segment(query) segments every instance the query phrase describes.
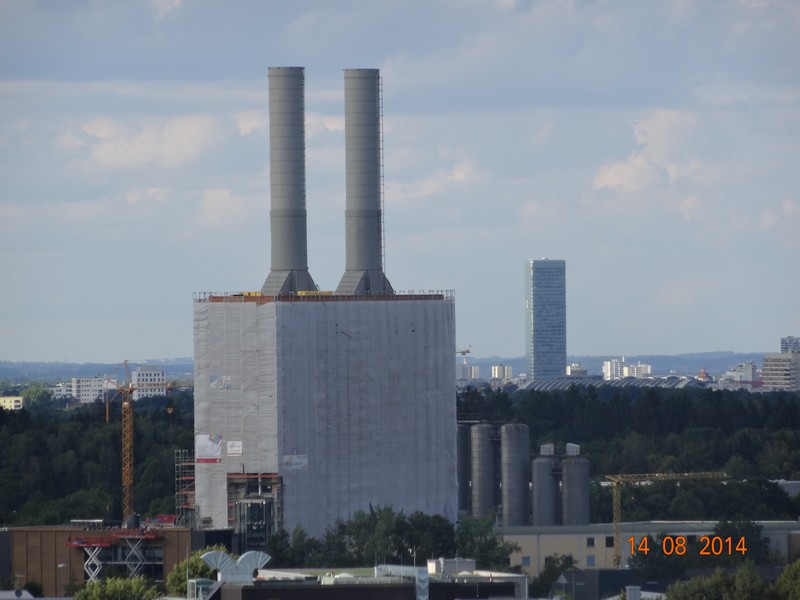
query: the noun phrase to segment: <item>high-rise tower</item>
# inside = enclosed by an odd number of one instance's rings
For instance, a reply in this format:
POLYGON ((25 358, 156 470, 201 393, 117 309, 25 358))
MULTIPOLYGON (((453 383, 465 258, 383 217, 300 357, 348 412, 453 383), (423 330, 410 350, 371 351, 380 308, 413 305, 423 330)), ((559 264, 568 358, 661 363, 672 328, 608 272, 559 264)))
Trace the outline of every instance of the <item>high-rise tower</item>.
POLYGON ((544 259, 526 261, 525 278, 525 292, 527 377, 530 381, 565 376, 566 360, 566 310, 565 261, 544 259))

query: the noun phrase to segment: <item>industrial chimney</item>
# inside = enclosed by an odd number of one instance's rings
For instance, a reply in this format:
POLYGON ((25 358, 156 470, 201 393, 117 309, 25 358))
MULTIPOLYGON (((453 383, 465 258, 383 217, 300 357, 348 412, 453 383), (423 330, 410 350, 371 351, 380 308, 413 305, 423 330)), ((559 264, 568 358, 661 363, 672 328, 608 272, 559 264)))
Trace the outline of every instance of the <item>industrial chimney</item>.
POLYGON ((304 98, 304 69, 300 67, 269 67, 269 116, 271 208, 270 213, 271 235, 271 269, 261 291, 265 295, 275 296, 289 294, 305 290, 315 290, 316 286, 308 271, 306 220, 304 98))
POLYGON ((337 294, 357 295, 366 294, 394 294, 393 290, 383 271, 382 216, 381 187, 380 77, 378 69, 344 69, 345 89, 346 202, 345 226, 346 242, 346 270, 336 290, 337 294))

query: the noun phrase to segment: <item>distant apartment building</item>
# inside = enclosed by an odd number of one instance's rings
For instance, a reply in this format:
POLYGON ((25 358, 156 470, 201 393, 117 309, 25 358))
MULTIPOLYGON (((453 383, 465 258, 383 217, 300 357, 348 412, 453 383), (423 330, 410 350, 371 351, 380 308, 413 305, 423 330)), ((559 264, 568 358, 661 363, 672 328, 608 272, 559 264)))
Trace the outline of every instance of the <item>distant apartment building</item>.
POLYGON ((588 373, 587 369, 583 367, 582 363, 573 363, 568 365, 566 369, 566 375, 569 377, 587 377, 588 373))
POLYGON ((748 362, 741 363, 734 368, 729 370, 718 378, 720 382, 739 384, 749 384, 758 379, 758 375, 755 363, 752 361, 746 361, 748 362))
POLYGON ((566 368, 566 291, 565 260, 536 259, 528 260, 525 266, 526 376, 529 381, 564 377, 566 368))
POLYGON ((0 397, 0 409, 7 410, 20 410, 22 407, 22 396, 8 396, 6 397, 0 397))
POLYGON ((649 377, 652 373, 652 365, 639 362, 635 364, 629 364, 625 362, 625 358, 623 356, 621 360, 613 359, 603 362, 602 372, 604 380, 615 380, 629 377, 640 378, 649 377))
POLYGON ((105 391, 109 389, 115 389, 113 382, 109 387, 109 380, 99 377, 81 377, 71 379, 71 394, 74 399, 81 403, 90 403, 102 398, 105 391))
POLYGON ((53 399, 65 399, 72 398, 72 385, 65 383, 60 383, 49 387, 48 390, 51 394, 53 399))
POLYGON ((133 396, 134 401, 142 398, 156 396, 163 396, 167 394, 167 383, 165 374, 160 368, 149 366, 142 366, 131 372, 131 384, 134 389, 133 396))
POLYGON ((499 365, 491 365, 491 379, 499 379, 503 381, 510 381, 513 377, 513 370, 511 366, 507 365, 497 364, 499 365))
POLYGON ((479 379, 480 375, 480 371, 479 366, 475 365, 469 364, 465 358, 462 363, 456 364, 456 378, 462 380, 466 380, 479 379))
POLYGON ((781 338, 780 351, 782 353, 800 353, 800 337, 789 336, 781 338))
POLYGON ((787 352, 785 353, 769 353, 764 355, 762 370, 762 390, 767 391, 800 391, 800 353, 796 352, 787 352))

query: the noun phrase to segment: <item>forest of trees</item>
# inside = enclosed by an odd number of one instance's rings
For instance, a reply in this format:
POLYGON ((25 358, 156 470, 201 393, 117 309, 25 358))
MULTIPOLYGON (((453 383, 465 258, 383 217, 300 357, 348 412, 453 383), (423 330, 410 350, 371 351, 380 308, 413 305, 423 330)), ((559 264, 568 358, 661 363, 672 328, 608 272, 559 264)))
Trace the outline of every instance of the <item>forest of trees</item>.
MULTIPOLYGON (((0 438, 2 445, 0 456, 0 525, 25 525, 62 524, 74 518, 121 519, 121 408, 119 398, 110 403, 109 423, 106 418, 105 404, 100 402, 67 410, 43 396, 40 385, 22 391, 24 410, 0 412, 0 438)), ((175 392, 168 397, 144 399, 136 402, 134 421, 134 454, 135 508, 141 515, 174 514, 174 450, 193 447, 193 404, 191 393, 175 392)))
MULTIPOLYGON (((589 459, 594 484, 590 506, 592 522, 611 521, 611 490, 598 484, 605 474, 723 470, 733 479, 724 485, 689 481, 677 486, 669 482, 624 488, 623 509, 626 520, 673 519, 749 520, 770 519, 796 519, 800 512, 800 499, 790 499, 771 479, 800 479, 800 394, 621 388, 572 388, 563 392, 522 392, 484 391, 468 388, 457 395, 458 420, 525 423, 530 427, 532 456, 541 444, 551 442, 563 446, 567 442, 581 444, 581 454, 589 459)), ((0 458, 0 524, 26 525, 64 523, 72 518, 120 518, 121 511, 120 403, 112 401, 109 423, 105 419, 105 404, 100 402, 64 410, 64 405, 53 402, 43 387, 35 385, 21 391, 26 409, 0 412, 0 438, 4 446, 0 458)), ((136 401, 134 454, 135 508, 143 516, 174 512, 174 450, 193 448, 193 400, 189 392, 172 392, 170 396, 136 401)), ((16 390, 1 381, 0 389, 16 390)))

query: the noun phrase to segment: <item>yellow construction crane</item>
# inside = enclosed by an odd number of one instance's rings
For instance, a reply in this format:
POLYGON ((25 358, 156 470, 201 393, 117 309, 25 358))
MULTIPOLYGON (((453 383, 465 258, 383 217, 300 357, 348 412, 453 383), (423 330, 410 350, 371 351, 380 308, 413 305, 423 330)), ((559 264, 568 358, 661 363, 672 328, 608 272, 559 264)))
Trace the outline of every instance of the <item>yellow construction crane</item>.
MULTIPOLYGON (((115 380, 110 380, 116 387, 122 399, 122 430, 121 434, 122 482, 122 503, 123 521, 134 514, 133 501, 133 481, 134 477, 133 464, 133 447, 134 439, 133 416, 133 398, 135 390, 146 389, 164 389, 169 390, 170 386, 165 383, 140 383, 134 386, 127 359, 124 364, 128 380, 127 385, 120 386, 115 380)), ((108 401, 106 407, 106 421, 108 421, 108 401)))
POLYGON ((612 481, 613 501, 614 552, 613 562, 615 567, 621 567, 621 487, 623 483, 638 483, 658 481, 708 480, 722 480, 730 478, 725 472, 689 472, 687 473, 662 473, 606 475, 606 479, 612 481))

